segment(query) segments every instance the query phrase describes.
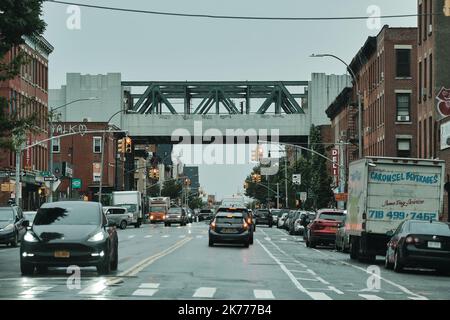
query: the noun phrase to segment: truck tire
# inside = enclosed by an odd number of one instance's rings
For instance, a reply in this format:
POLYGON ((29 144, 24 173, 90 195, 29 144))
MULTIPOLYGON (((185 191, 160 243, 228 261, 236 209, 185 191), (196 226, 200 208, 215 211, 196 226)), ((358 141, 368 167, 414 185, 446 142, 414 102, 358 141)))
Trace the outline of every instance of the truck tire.
POLYGON ((135 228, 140 228, 141 224, 139 221, 137 224, 136 222, 135 226, 134 224, 135 228))
POLYGON ((22 275, 29 276, 29 275, 33 275, 35 268, 36 267, 32 264, 24 261, 23 260, 22 258, 20 261, 20 267, 22 275))
POLYGON ((390 261, 389 263, 389 257, 388 253, 386 253, 385 260, 385 268, 389 270, 393 269, 393 265, 390 261))
POLYGON ((359 257, 359 238, 355 237, 352 237, 350 241, 350 258, 353 260, 357 260, 359 257))
POLYGON ((125 229, 127 228, 127 221, 123 220, 122 220, 120 224, 120 229, 124 230, 125 229))

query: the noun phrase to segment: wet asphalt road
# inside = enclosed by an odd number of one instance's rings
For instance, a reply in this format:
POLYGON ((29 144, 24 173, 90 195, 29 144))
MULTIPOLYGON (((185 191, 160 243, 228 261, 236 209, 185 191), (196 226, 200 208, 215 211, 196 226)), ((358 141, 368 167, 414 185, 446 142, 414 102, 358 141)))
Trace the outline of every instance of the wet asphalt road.
POLYGON ((138 229, 130 227, 125 230, 119 230, 119 270, 108 276, 98 276, 95 268, 82 268, 80 286, 69 280, 66 269, 50 269, 46 275, 21 277, 19 263, 19 248, 0 247, 0 299, 143 299, 172 300, 183 299, 285 300, 450 300, 450 276, 438 275, 435 271, 408 270, 400 274, 384 269, 382 257, 372 266, 350 260, 349 256, 329 248, 308 249, 300 236, 290 236, 283 230, 258 226, 254 244, 247 249, 241 246, 222 246, 208 247, 208 225, 201 222, 191 224, 185 227, 157 225, 145 225, 138 229), (379 276, 370 273, 379 271, 379 276))

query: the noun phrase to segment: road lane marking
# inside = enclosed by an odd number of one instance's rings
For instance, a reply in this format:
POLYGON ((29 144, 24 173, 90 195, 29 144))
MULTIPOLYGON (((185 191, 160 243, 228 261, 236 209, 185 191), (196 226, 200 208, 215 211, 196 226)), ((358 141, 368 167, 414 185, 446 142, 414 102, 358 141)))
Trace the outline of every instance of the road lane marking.
POLYGON ((164 235, 160 237, 164 238, 169 238, 171 236, 169 235, 164 235))
MULTIPOLYGON (((306 268, 308 267, 304 264, 295 259, 293 259, 284 251, 276 244, 272 241, 269 241, 269 243, 273 245, 278 251, 286 257, 290 258, 292 260, 296 261, 296 263, 300 266, 304 268, 306 268)), ((261 230, 264 235, 267 236, 267 234, 262 230, 261 230)))
POLYGON ((203 238, 203 235, 197 235, 196 238, 198 239, 203 238))
POLYGON ((359 296, 367 300, 384 300, 384 299, 378 296, 374 295, 359 294, 359 296))
POLYGON ((273 256, 271 252, 257 239, 257 242, 266 252, 280 267, 283 271, 289 278, 294 285, 302 292, 306 294, 315 300, 320 300, 324 297, 321 295, 326 295, 322 293, 312 292, 309 291, 305 289, 302 285, 295 277, 287 268, 284 264, 280 262, 277 258, 273 256))
POLYGON ((297 280, 308 281, 313 281, 317 282, 320 280, 308 278, 296 278, 297 280))
POLYGON ((254 295, 256 299, 275 299, 275 298, 271 290, 254 290, 254 295))
POLYGON ((154 295, 158 290, 156 289, 137 289, 131 294, 134 296, 143 296, 150 297, 154 295))
POLYGON ((271 239, 272 238, 268 237, 263 238, 268 241, 271 241, 271 239))
POLYGON ((193 297, 200 298, 213 298, 214 295, 216 291, 216 288, 201 287, 197 289, 194 294, 193 297))
POLYGON ((322 292, 309 292, 309 295, 315 300, 333 300, 329 296, 322 292))
POLYGON ((109 280, 106 284, 109 286, 122 282, 122 277, 131 277, 135 276, 144 269, 156 261, 168 255, 176 250, 180 248, 193 239, 190 236, 189 238, 185 238, 179 241, 170 247, 141 261, 132 267, 121 273, 117 276, 109 280))
POLYGON ((337 294, 344 295, 344 292, 340 291, 342 290, 339 290, 333 286, 329 286, 328 288, 332 291, 336 292, 337 294))
POLYGON ((151 238, 153 236, 151 235, 147 235, 143 238, 151 238))
POLYGON ((79 292, 79 294, 84 295, 94 295, 98 294, 107 288, 106 282, 105 280, 101 280, 92 285, 79 292))
POLYGON ((21 295, 31 296, 35 296, 43 293, 53 288, 52 286, 37 286, 39 287, 34 287, 27 290, 21 293, 21 295))
POLYGON ((316 279, 326 285, 330 285, 330 283, 326 281, 322 278, 320 277, 316 277, 316 279))
POLYGON ((307 269, 307 273, 308 272, 313 275, 316 276, 318 275, 312 270, 311 269, 307 269))
POLYGON ((291 272, 298 273, 310 273, 308 271, 296 270, 290 270, 291 272))
POLYGON ((131 239, 135 237, 135 235, 132 235, 128 236, 128 239, 131 239))
POLYGON ((187 236, 185 235, 180 235, 179 238, 185 238, 187 236))
MULTIPOLYGON (((428 300, 428 298, 415 293, 411 291, 405 287, 381 276, 379 276, 379 279, 384 281, 389 284, 399 289, 409 296, 410 299, 419 300, 428 300)), ((318 250, 317 250, 319 254, 320 254, 328 258, 330 258, 342 264, 353 267, 354 268, 370 275, 374 275, 373 274, 367 271, 368 270, 352 264, 341 260, 339 260, 330 255, 328 255, 318 250)))
POLYGON ((141 289, 158 289, 160 285, 159 283, 143 283, 138 287, 141 289))
POLYGON ((287 241, 289 239, 285 238, 281 238, 280 240, 283 241, 287 241))

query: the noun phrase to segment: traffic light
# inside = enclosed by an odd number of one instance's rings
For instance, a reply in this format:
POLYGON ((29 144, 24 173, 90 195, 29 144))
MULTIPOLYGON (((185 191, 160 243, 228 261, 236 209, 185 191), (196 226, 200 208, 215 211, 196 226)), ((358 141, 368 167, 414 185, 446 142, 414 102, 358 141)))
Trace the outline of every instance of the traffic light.
POLYGON ((118 143, 118 153, 122 153, 121 154, 125 153, 125 140, 123 139, 119 139, 117 143, 118 143))
POLYGON ((132 153, 132 141, 130 137, 126 137, 125 141, 126 145, 125 151, 127 152, 125 153, 132 153))
POLYGON ((150 178, 158 180, 159 178, 159 170, 155 168, 151 169, 149 172, 150 178))
POLYGON ((257 183, 261 183, 261 176, 262 175, 258 174, 256 176, 256 181, 257 183))

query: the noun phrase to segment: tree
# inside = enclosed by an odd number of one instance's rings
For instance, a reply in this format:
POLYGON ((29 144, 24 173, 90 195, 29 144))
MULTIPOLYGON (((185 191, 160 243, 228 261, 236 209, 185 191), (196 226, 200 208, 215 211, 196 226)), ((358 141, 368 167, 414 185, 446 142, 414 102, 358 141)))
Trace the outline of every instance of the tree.
POLYGON ((204 204, 201 197, 199 197, 194 195, 190 197, 189 198, 189 203, 188 201, 189 208, 194 209, 198 209, 202 208, 204 204))
MULTIPOLYGON (((6 81, 14 78, 20 73, 20 66, 27 62, 25 54, 21 50, 12 60, 3 59, 11 49, 19 46, 24 43, 23 36, 39 36, 43 34, 46 26, 45 22, 41 18, 43 0, 2 0, 0 3, 0 33, 0 81, 6 81)), ((4 97, 0 97, 0 149, 17 150, 24 141, 26 131, 33 131, 33 126, 36 120, 35 116, 31 116, 27 118, 20 118, 17 112, 8 112, 10 101, 4 97)), ((18 107, 22 108, 27 105, 29 101, 25 101, 23 105, 18 107)))
POLYGON ((161 195, 164 197, 170 197, 171 199, 175 199, 179 198, 180 195, 182 190, 182 186, 180 182, 176 180, 171 179, 164 182, 163 187, 161 191, 161 195))
MULTIPOLYGON (((326 208, 330 206, 330 203, 334 202, 334 194, 331 185, 332 180, 327 165, 327 160, 316 154, 311 155, 311 192, 312 192, 311 196, 314 202, 315 209, 326 208)), ((322 141, 320 128, 313 125, 310 132, 310 137, 311 149, 325 156, 325 148, 322 141)))

